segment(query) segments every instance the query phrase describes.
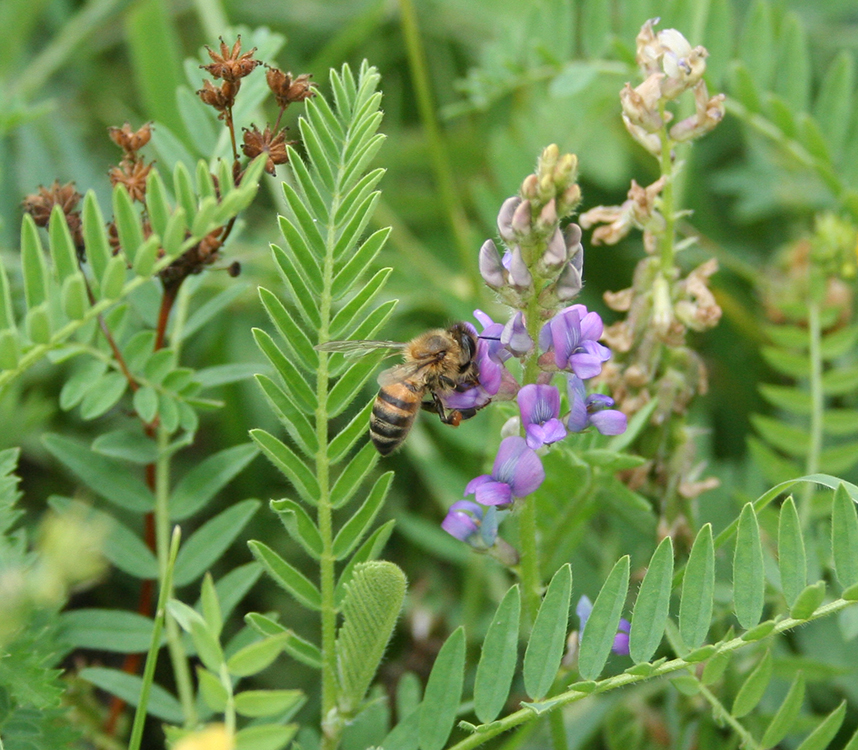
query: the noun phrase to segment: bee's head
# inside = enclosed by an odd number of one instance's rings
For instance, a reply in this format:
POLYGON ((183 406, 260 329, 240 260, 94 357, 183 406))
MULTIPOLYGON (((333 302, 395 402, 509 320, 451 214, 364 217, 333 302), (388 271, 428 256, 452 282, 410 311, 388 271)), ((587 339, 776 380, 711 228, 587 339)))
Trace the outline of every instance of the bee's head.
POLYGON ((460 357, 462 364, 468 364, 472 362, 477 352, 477 336, 463 323, 456 323, 447 330, 459 346, 461 352, 460 357))

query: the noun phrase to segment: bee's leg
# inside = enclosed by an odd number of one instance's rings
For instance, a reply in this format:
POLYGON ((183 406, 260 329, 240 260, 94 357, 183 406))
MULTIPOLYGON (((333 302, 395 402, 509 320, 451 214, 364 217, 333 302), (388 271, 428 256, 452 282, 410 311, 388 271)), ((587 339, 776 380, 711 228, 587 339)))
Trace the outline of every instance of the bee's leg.
MULTIPOLYGON (((421 403, 421 409, 438 414, 441 420, 445 424, 449 424, 457 427, 463 418, 463 412, 456 410, 447 411, 437 394, 432 393, 432 401, 425 401, 421 403)), ((474 410, 464 410, 469 412, 474 410)))

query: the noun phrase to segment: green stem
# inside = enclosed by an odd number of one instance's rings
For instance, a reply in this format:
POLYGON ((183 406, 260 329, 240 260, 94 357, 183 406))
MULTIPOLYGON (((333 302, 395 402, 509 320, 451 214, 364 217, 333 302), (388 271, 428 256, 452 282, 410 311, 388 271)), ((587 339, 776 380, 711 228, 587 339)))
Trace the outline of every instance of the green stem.
MULTIPOLYGON (((660 238, 660 249, 661 271, 667 280, 671 278, 674 266, 674 249, 675 227, 674 196, 674 181, 672 155, 673 143, 668 134, 667 125, 664 125, 659 133, 661 148, 660 164, 661 174, 665 179, 665 183, 661 193, 661 209, 665 222, 664 228, 660 238)), ((664 120, 666 113, 663 101, 659 106, 662 118, 664 120)))
MULTIPOLYGON (((812 298, 808 305, 808 324, 810 371, 809 385, 812 404, 808 453, 806 461, 806 474, 813 474, 819 471, 819 466, 823 437, 824 397, 822 382, 821 325, 820 303, 812 298)), ((803 488, 801 508, 801 524, 803 529, 807 529, 812 516, 812 499, 815 485, 808 484, 803 488)))
POLYGON ((166 615, 166 605, 172 585, 172 577, 179 546, 181 534, 178 525, 173 532, 166 567, 165 576, 163 577, 153 626, 152 637, 144 671, 140 697, 134 716, 128 750, 139 750, 141 742, 151 688, 154 680, 154 673, 160 647, 161 634, 166 615))
POLYGON ((553 750, 567 750, 568 746, 562 712, 556 711, 549 714, 549 726, 552 746, 553 750))
MULTIPOLYGON (((581 701, 595 694, 600 694, 626 686, 648 681, 663 675, 696 668, 696 664, 691 663, 681 658, 675 658, 654 667, 649 675, 632 674, 627 672, 600 681, 594 691, 580 692, 573 686, 565 692, 550 698, 549 707, 539 714, 529 708, 523 708, 490 724, 480 726, 473 734, 450 747, 449 750, 470 750, 515 727, 533 721, 546 713, 555 712, 567 705, 581 701)), ((857 602, 839 599, 819 607, 806 621, 793 618, 785 618, 777 623, 768 638, 838 612, 850 606, 854 606, 857 602)), ((720 644, 719 653, 731 652, 758 642, 746 641, 740 636, 720 644)))
POLYGON ((713 708, 713 715, 717 722, 720 720, 726 722, 736 733, 741 739, 741 746, 747 750, 760 750, 760 746, 756 741, 751 733, 736 719, 729 712, 712 692, 699 680, 697 680, 699 692, 703 695, 713 708))
POLYGON ((460 269, 471 269, 469 276, 473 288, 477 287, 475 273, 474 252, 469 224, 457 192, 450 163, 435 115, 435 109, 427 67, 425 53, 420 36, 416 13, 412 0, 399 0, 400 15, 421 122, 425 129, 443 213, 448 219, 460 257, 460 269))
MULTIPOLYGON (((170 461, 171 455, 168 450, 169 444, 169 435, 165 429, 159 427, 157 431, 157 442, 158 458, 155 465, 155 506, 154 510, 156 539, 156 550, 159 567, 159 579, 163 589, 170 573, 169 565, 170 543, 169 488, 170 461)), ((166 639, 175 681, 185 721, 185 726, 194 726, 198 720, 192 678, 180 630, 174 619, 166 614, 165 619, 166 639)), ((173 593, 168 590, 167 595, 173 593)))

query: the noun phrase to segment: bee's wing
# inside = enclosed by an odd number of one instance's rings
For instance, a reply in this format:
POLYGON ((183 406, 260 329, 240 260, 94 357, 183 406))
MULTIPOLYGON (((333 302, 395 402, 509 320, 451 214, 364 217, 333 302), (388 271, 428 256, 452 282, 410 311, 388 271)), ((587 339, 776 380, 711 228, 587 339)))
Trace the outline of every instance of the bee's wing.
POLYGON ((342 354, 346 356, 361 356, 370 352, 385 349, 389 350, 388 356, 402 350, 407 345, 400 342, 367 340, 345 340, 341 341, 331 341, 313 347, 317 350, 342 354))
POLYGON ((411 378, 419 372, 426 365, 416 362, 397 365, 382 371, 378 376, 377 381, 379 385, 383 387, 398 383, 411 378))

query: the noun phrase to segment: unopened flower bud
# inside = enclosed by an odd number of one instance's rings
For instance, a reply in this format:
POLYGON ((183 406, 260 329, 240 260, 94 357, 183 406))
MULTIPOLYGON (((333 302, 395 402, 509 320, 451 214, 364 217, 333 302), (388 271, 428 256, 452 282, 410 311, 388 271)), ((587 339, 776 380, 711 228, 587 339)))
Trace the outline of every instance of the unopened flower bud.
POLYGON ((699 80, 695 87, 695 99, 696 109, 695 114, 675 124, 670 130, 670 135, 673 140, 680 142, 699 138, 710 131, 721 122, 725 113, 725 94, 719 94, 710 98, 704 80, 699 80))
POLYGON ((579 251, 583 251, 581 244, 582 232, 581 227, 575 223, 569 223, 563 233, 564 239, 569 259, 574 258, 579 251))
POLYGON ((500 433, 502 439, 508 437, 516 436, 520 435, 520 429, 521 423, 520 418, 518 415, 511 417, 503 424, 500 433))
POLYGON ((559 147, 555 144, 551 144, 545 148, 540 156, 537 173, 541 175, 544 175, 553 171, 559 157, 559 147))
MULTIPOLYGON (((566 301, 570 300, 579 294, 583 286, 581 269, 576 267, 571 261, 566 266, 557 280, 555 287, 555 293, 559 301, 566 301)), ((578 254, 583 257, 583 252, 578 254)))
POLYGON ((540 202, 546 202, 553 198, 555 194, 555 188, 551 173, 544 174, 539 178, 537 191, 540 202))
POLYGON ((581 200, 581 191, 579 185, 573 183, 559 196, 557 204, 557 211, 559 216, 566 216, 572 213, 572 212, 581 200))
POLYGON ((524 200, 518 205, 513 214, 511 225, 512 231, 519 236, 524 236, 529 234, 531 230, 531 204, 529 200, 524 200))
POLYGON ((556 201, 552 198, 545 204, 536 220, 536 225, 537 229, 544 232, 557 224, 558 220, 558 216, 556 208, 556 201))
POLYGON ((646 75, 660 71, 659 60, 661 53, 661 47, 653 30, 653 26, 657 24, 660 19, 656 17, 648 20, 644 23, 636 38, 636 62, 646 75))
POLYGON ((533 199, 537 198, 539 179, 536 174, 530 174, 522 181, 521 194, 525 199, 533 199))
POLYGON ((705 60, 709 52, 702 46, 692 48, 683 35, 675 29, 666 29, 658 33, 658 40, 663 49, 662 66, 666 77, 661 83, 661 92, 664 97, 672 99, 693 86, 701 79, 705 70, 705 60))
POLYGON ((480 273, 483 279, 488 286, 495 289, 503 287, 505 283, 504 268, 502 264, 500 256, 493 241, 489 239, 483 245, 480 250, 479 257, 479 267, 480 273))
POLYGON ((512 222, 515 211, 521 203, 522 199, 516 195, 505 200, 497 216, 497 223, 499 234, 504 241, 511 244, 515 242, 515 237, 512 226, 512 222))
POLYGON ((505 325, 500 338, 502 344, 515 356, 522 357, 532 350, 534 343, 527 330, 522 312, 518 311, 512 319, 505 325))
POLYGON ((556 268, 566 262, 568 255, 567 245, 564 239, 563 233, 557 228, 548 243, 545 252, 542 257, 542 265, 548 269, 556 268))
POLYGON ((532 283, 532 277, 522 257, 520 246, 517 245, 512 248, 509 269, 510 280, 515 287, 519 289, 527 289, 532 283))
POLYGON ((566 153, 559 158, 557 164, 554 169, 554 183, 560 188, 576 180, 578 162, 576 154, 566 153))
POLYGON ((661 143, 659 138, 655 133, 650 133, 640 126, 633 123, 624 112, 622 118, 627 130, 633 138, 649 152, 654 156, 660 157, 661 153, 661 143))

